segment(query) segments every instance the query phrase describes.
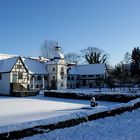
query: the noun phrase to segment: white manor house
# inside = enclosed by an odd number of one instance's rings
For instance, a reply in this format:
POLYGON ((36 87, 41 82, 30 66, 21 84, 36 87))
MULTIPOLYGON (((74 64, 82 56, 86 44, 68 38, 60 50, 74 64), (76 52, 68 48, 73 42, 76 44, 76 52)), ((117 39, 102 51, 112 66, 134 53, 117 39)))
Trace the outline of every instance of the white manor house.
POLYGON ((80 87, 87 88, 93 88, 97 86, 98 84, 99 79, 105 79, 107 74, 106 64, 87 64, 83 65, 67 64, 65 61, 64 56, 60 51, 60 47, 55 47, 55 53, 54 57, 50 60, 39 57, 39 58, 28 57, 18 56, 12 55, 0 54, 0 94, 18 96, 22 96, 19 94, 27 93, 27 95, 32 95, 36 93, 41 90, 59 89, 74 88, 82 88, 80 87))

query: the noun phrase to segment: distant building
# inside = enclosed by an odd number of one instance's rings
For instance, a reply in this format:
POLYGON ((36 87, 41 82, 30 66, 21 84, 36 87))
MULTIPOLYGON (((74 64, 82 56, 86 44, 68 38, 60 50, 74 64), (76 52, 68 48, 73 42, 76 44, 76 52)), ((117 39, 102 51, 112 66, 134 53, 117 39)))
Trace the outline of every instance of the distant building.
POLYGON ((77 65, 69 67, 68 72, 68 79, 67 84, 68 82, 68 88, 77 88, 79 87, 92 88, 104 85, 103 79, 104 80, 106 78, 107 74, 107 69, 105 64, 87 64, 83 65, 77 65))
POLYGON ((45 90, 50 89, 55 89, 78 88, 84 87, 89 88, 93 88, 97 86, 102 84, 102 80, 106 78, 107 74, 106 64, 97 64, 77 65, 73 65, 75 64, 69 65, 65 63, 64 56, 60 51, 60 47, 58 45, 55 49, 55 53, 54 58, 50 59, 52 60, 45 59, 41 57, 37 58, 33 57, 28 57, 30 58, 14 55, 8 55, 0 54, 0 94, 10 95, 16 95, 17 91, 20 95, 24 92, 30 93, 41 90, 41 89, 45 90))

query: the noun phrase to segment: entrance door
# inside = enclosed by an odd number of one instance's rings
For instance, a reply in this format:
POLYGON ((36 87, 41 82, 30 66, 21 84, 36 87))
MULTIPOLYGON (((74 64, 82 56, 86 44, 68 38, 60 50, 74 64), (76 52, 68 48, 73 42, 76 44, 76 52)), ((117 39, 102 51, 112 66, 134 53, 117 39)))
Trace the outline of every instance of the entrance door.
POLYGON ((51 89, 56 89, 56 81, 53 80, 52 82, 52 86, 51 89))

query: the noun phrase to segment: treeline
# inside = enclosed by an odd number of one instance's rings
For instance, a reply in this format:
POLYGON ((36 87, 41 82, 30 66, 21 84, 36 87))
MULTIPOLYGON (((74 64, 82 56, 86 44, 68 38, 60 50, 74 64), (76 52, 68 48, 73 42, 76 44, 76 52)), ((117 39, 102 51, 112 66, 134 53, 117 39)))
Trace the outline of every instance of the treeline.
POLYGON ((108 82, 114 84, 114 86, 124 87, 128 86, 130 88, 135 86, 139 88, 140 84, 140 49, 139 47, 135 47, 132 51, 130 55, 128 52, 127 52, 124 57, 124 61, 121 62, 114 67, 116 68, 111 68, 109 71, 108 82))

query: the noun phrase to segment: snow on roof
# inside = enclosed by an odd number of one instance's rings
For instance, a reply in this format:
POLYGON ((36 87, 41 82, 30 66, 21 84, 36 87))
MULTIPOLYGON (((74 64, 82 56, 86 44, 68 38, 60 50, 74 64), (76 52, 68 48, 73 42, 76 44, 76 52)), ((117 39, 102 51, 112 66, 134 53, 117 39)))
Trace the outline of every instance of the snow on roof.
POLYGON ((15 55, 5 54, 0 54, 0 60, 10 58, 17 57, 19 55, 15 55))
POLYGON ((63 54, 59 52, 60 53, 56 53, 54 57, 54 59, 64 59, 64 55, 63 54))
POLYGON ((92 75, 105 74, 106 70, 106 68, 105 64, 89 64, 85 65, 78 65, 70 67, 69 74, 78 75, 76 74, 83 75, 92 75))
MULTIPOLYGON (((30 58, 21 57, 23 62, 25 65, 30 74, 46 74, 48 73, 45 67, 46 67, 45 63, 43 62, 39 62, 41 61, 30 58)), ((16 62, 19 58, 19 56, 15 55, 4 54, 0 54, 0 72, 10 72, 12 68, 16 63, 16 62)))
POLYGON ((50 60, 41 56, 38 57, 28 57, 31 59, 40 61, 44 62, 48 62, 50 60))
POLYGON ((10 72, 12 68, 15 64, 19 58, 20 57, 12 57, 14 58, 9 58, 5 59, 7 58, 0 60, 0 72, 10 72))
POLYGON ((30 74, 48 74, 47 70, 46 69, 46 63, 38 61, 39 60, 35 60, 28 58, 22 57, 22 59, 27 69, 30 74))
POLYGON ((69 74, 74 75, 78 75, 79 74, 76 66, 71 66, 69 69, 69 74))

